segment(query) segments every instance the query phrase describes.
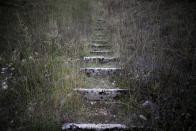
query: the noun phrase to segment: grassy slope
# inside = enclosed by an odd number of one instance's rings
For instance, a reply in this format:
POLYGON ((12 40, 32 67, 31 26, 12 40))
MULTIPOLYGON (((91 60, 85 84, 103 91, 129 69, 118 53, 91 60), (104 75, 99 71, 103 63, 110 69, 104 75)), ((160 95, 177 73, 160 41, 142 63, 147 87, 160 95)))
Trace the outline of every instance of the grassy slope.
POLYGON ((90 15, 89 0, 82 0, 78 2, 77 0, 67 1, 46 0, 42 1, 34 0, 25 4, 24 8, 10 6, 0 7, 1 25, 1 39, 0 66, 2 70, 7 69, 0 75, 0 79, 2 84, 0 91, 0 106, 1 112, 0 129, 4 130, 8 128, 16 130, 60 130, 62 122, 71 121, 70 118, 73 117, 75 110, 82 110, 81 99, 70 92, 72 88, 83 85, 82 78, 83 76, 78 73, 79 64, 78 59, 85 54, 85 43, 88 43, 87 39, 90 31, 91 13, 90 15))

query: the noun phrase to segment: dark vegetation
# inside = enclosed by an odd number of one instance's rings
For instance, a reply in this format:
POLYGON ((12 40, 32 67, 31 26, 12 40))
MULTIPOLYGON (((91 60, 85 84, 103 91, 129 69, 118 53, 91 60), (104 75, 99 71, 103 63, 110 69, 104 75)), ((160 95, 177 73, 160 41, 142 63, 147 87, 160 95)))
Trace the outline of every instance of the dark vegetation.
MULTIPOLYGON (((1 70, 0 79, 1 84, 0 93, 0 130, 60 130, 62 122, 71 122, 70 118, 73 114, 74 110, 80 110, 81 102, 74 97, 70 97, 70 90, 78 84, 82 84, 80 76, 73 74, 77 69, 77 60, 86 53, 85 47, 88 42, 91 31, 92 15, 91 0, 10 0, 0 2, 0 66, 1 70), (65 63, 70 63, 67 67, 65 63)), ((121 58, 121 64, 125 70, 125 73, 117 79, 117 84, 122 87, 129 87, 130 91, 130 98, 128 104, 138 114, 142 114, 141 122, 158 130, 173 131, 194 131, 196 125, 195 121, 196 117, 195 113, 196 107, 196 46, 195 42, 196 30, 196 3, 193 1, 177 0, 173 1, 165 0, 103 0, 104 6, 107 15, 110 31, 111 41, 115 46, 121 58), (143 118, 147 117, 148 121, 143 118)))
POLYGON ((131 101, 134 107, 136 107, 138 113, 143 112, 144 116, 152 121, 143 122, 159 130, 164 129, 162 130, 181 131, 179 130, 187 131, 191 131, 195 130, 195 114, 196 106, 195 101, 196 87, 195 89, 196 81, 196 43, 195 45, 196 27, 196 3, 192 1, 180 1, 144 0, 120 0, 118 1, 110 0, 105 1, 105 6, 109 11, 108 17, 110 17, 112 40, 112 42, 120 46, 121 63, 125 69, 125 73, 119 81, 119 85, 125 87, 129 87, 131 92, 131 101), (150 111, 145 108, 147 104, 151 107, 150 111))

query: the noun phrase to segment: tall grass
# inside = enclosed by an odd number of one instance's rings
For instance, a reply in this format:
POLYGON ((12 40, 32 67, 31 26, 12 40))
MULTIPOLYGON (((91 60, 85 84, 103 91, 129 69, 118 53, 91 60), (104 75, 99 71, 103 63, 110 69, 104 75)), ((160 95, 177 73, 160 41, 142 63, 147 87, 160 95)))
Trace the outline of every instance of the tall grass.
POLYGON ((118 84, 123 87, 129 87, 130 91, 130 103, 136 110, 138 117, 140 117, 140 113, 146 117, 147 121, 143 118, 138 118, 146 125, 157 129, 170 130, 194 130, 194 125, 195 115, 194 111, 195 107, 194 101, 195 83, 192 81, 195 80, 194 70, 195 62, 195 21, 194 23, 195 15, 195 2, 179 1, 168 1, 154 0, 150 1, 136 0, 128 1, 130 0, 121 0, 117 1, 113 0, 105 0, 105 8, 108 9, 108 16, 111 29, 111 33, 112 37, 111 40, 117 50, 119 46, 119 54, 121 58, 121 64, 125 71, 121 78, 118 78, 118 84), (141 105, 146 101, 152 102, 155 109, 148 110, 141 105))
POLYGON ((86 54, 86 49, 87 40, 89 36, 91 19, 89 0, 73 0, 69 1, 65 0, 47 0, 41 1, 33 0, 25 4, 21 7, 13 7, 12 5, 24 3, 14 1, 8 4, 9 5, 1 8, 0 17, 2 18, 0 27, 1 37, 0 35, 1 41, 0 66, 2 70, 0 78, 2 84, 0 91, 0 107, 1 111, 0 128, 2 130, 60 130, 62 123, 72 121, 76 116, 74 112, 78 110, 82 110, 83 106, 80 98, 70 90, 76 87, 84 86, 83 76, 79 74, 80 57, 86 54))

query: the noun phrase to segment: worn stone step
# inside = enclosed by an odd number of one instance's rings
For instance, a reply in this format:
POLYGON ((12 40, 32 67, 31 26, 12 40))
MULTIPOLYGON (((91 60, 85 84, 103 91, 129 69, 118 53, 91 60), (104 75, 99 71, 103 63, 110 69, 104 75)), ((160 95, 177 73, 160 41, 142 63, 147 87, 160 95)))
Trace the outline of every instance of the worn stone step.
POLYGON ((93 55, 111 55, 113 52, 109 50, 94 50, 89 52, 93 55))
POLYGON ((121 131, 128 130, 128 127, 126 125, 118 124, 97 124, 85 123, 87 124, 83 123, 85 124, 69 123, 65 123, 62 128, 63 131, 80 131, 78 130, 87 131, 121 131))
POLYGON ((93 44, 94 43, 101 44, 105 44, 109 42, 109 39, 105 38, 100 38, 96 37, 92 39, 93 44))
POLYGON ((92 38, 95 39, 105 39, 103 40, 108 39, 108 35, 103 33, 104 34, 100 33, 95 33, 97 34, 94 34, 92 38))
POLYGON ((95 39, 100 40, 107 40, 108 41, 109 40, 107 36, 96 36, 92 37, 93 40, 97 40, 95 39))
POLYGON ((85 88, 93 88, 91 87, 98 88, 102 88, 111 89, 109 88, 114 87, 116 82, 111 80, 108 78, 100 77, 102 78, 98 77, 100 78, 94 77, 85 77, 87 78, 83 81, 87 84, 85 84, 85 88))
POLYGON ((94 28, 94 31, 108 31, 108 29, 104 28, 94 28))
POLYGON ((100 67, 96 68, 95 66, 95 68, 89 67, 85 68, 81 68, 80 71, 83 72, 88 76, 105 76, 119 74, 121 72, 121 68, 116 68, 108 67, 110 68, 104 67, 105 68, 100 67))
POLYGON ((96 37, 92 39, 92 42, 96 42, 94 43, 98 42, 99 44, 100 41, 104 43, 105 41, 105 43, 109 41, 109 39, 105 38, 100 38, 96 37))
POLYGON ((106 20, 102 19, 98 19, 97 18, 96 23, 106 23, 106 20))
POLYGON ((108 35, 109 30, 105 31, 107 30, 94 30, 94 33, 97 34, 101 34, 108 35))
POLYGON ((106 49, 108 48, 90 48, 93 49, 89 52, 91 53, 100 54, 98 53, 108 54, 113 53, 111 49, 110 48, 106 49), (98 52, 93 52, 95 51, 100 51, 98 52))
POLYGON ((103 37, 107 36, 107 34, 105 33, 100 33, 96 32, 95 31, 94 36, 103 37))
POLYGON ((92 39, 92 42, 95 43, 105 44, 109 42, 109 39, 97 38, 92 39))
POLYGON ((104 32, 106 33, 101 33, 103 32, 100 33, 96 32, 92 35, 95 37, 101 37, 99 38, 104 37, 108 37, 108 33, 104 32))
POLYGON ((101 124, 87 123, 65 123, 62 127, 62 131, 156 131, 151 128, 140 126, 127 126, 123 124, 103 124, 99 123, 101 124))
POLYGON ((108 40, 104 39, 106 40, 102 39, 99 39, 101 40, 95 39, 97 40, 92 40, 93 43, 99 43, 103 44, 108 43, 108 40))
POLYGON ((98 19, 94 22, 96 23, 105 24, 106 22, 106 20, 102 19, 98 19))
POLYGON ((111 45, 105 44, 91 44, 90 46, 93 48, 106 48, 111 47, 111 45))
POLYGON ((100 25, 96 24, 98 25, 94 26, 94 29, 108 29, 106 25, 100 25))
POLYGON ((95 24, 94 28, 102 28, 107 29, 108 27, 106 25, 102 24, 95 24))
POLYGON ((103 63, 114 62, 119 61, 119 57, 114 57, 100 56, 87 56, 82 59, 86 62, 96 62, 103 63))
POLYGON ((93 43, 100 43, 104 44, 108 42, 107 40, 102 40, 104 39, 99 40, 95 39, 97 40, 92 40, 93 43))
POLYGON ((83 95, 85 99, 92 101, 106 101, 121 98, 119 97, 125 96, 128 92, 128 90, 126 89, 113 88, 109 89, 105 88, 107 89, 99 88, 89 88, 91 89, 85 88, 78 88, 80 89, 75 89, 75 91, 77 91, 83 95))

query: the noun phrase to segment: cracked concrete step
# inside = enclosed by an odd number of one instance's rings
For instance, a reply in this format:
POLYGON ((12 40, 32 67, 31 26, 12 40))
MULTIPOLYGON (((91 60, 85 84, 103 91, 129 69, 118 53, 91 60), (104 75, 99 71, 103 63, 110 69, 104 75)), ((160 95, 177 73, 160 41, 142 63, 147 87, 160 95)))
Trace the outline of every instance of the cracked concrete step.
POLYGON ((103 68, 99 67, 99 68, 94 67, 96 68, 88 67, 86 68, 81 68, 80 71, 83 72, 88 76, 105 76, 119 74, 120 73, 122 69, 120 68, 115 68, 109 67, 110 68, 105 67, 103 68))
POLYGON ((86 56, 88 57, 84 57, 83 60, 86 62, 96 62, 103 63, 114 62, 119 61, 119 57, 115 57, 101 56, 86 56))
POLYGON ((123 97, 121 96, 125 96, 128 92, 128 90, 127 89, 111 88, 113 89, 95 88, 88 89, 86 88, 81 88, 77 89, 73 89, 83 95, 85 99, 92 101, 105 101, 117 99, 123 97))
POLYGON ((112 131, 123 131, 128 130, 128 127, 124 125, 120 124, 96 124, 86 123, 82 124, 72 123, 65 123, 62 128, 63 131, 75 131, 79 130, 86 131, 109 131, 107 130, 112 131))

